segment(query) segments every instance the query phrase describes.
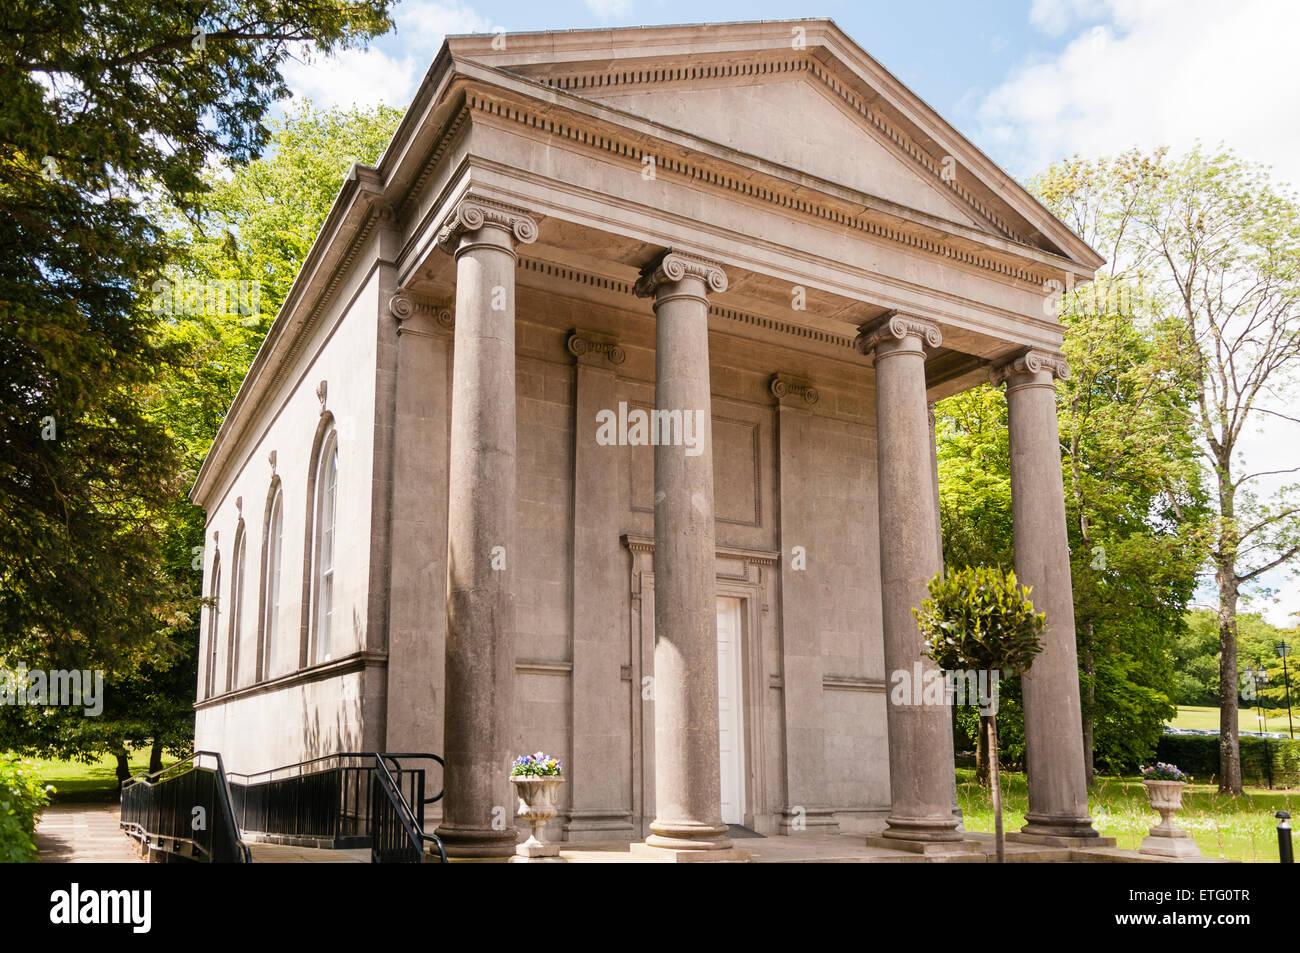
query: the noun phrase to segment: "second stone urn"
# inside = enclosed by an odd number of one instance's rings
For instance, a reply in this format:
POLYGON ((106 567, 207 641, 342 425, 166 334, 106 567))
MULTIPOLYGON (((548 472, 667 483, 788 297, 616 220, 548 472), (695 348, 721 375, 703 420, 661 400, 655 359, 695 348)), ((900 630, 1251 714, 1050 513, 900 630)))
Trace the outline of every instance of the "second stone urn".
POLYGON ((1188 857, 1201 856, 1191 835, 1174 824, 1174 817, 1182 807, 1182 796, 1186 785, 1184 781, 1164 780, 1144 780, 1143 785, 1146 790, 1151 807, 1161 814, 1161 823, 1150 829, 1149 834, 1142 842, 1139 852, 1153 855, 1175 857, 1188 857))
POLYGON ((516 847, 516 853, 510 862, 559 862, 559 843, 543 843, 542 836, 547 822, 558 814, 558 792, 565 779, 560 776, 513 776, 510 781, 515 785, 518 802, 517 814, 529 821, 531 828, 530 837, 516 847))

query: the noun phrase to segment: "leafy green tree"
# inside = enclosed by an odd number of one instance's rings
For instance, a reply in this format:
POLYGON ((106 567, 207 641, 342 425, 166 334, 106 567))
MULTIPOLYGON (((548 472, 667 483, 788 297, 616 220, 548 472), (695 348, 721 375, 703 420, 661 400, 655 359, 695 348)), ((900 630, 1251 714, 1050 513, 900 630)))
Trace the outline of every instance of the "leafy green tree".
POLYGON ((178 657, 177 645, 192 636, 192 581, 191 557, 169 552, 172 523, 187 485, 182 449, 162 413, 160 381, 184 364, 188 342, 160 331, 163 320, 141 293, 169 264, 165 228, 150 215, 160 200, 188 217, 197 213, 205 199, 204 171, 215 158, 243 164, 260 153, 270 135, 263 118, 272 102, 288 94, 280 70, 288 56, 310 44, 322 52, 360 43, 390 27, 387 0, 286 5, 268 0, 186 0, 162 6, 130 0, 109 4, 18 0, 0 10, 0 288, 0 595, 0 659, 56 668, 103 668, 114 678, 127 678, 143 664, 161 666, 178 657))
POLYGON ((1183 629, 1175 640, 1173 654, 1175 677, 1175 690, 1172 699, 1177 705, 1196 706, 1218 706, 1219 644, 1216 614, 1207 610, 1198 609, 1188 612, 1185 617, 1183 629))
MULTIPOLYGON (((400 111, 386 106, 340 110, 318 110, 304 103, 269 125, 271 136, 267 155, 249 163, 210 168, 204 175, 205 207, 188 216, 172 205, 154 209, 155 218, 168 226, 169 261, 158 291, 168 301, 185 300, 172 289, 243 282, 256 293, 240 299, 254 308, 173 308, 157 332, 182 358, 163 370, 149 406, 181 453, 182 485, 191 485, 221 423, 352 164, 377 162, 400 118, 400 111)), ((177 616, 183 650, 172 667, 155 671, 153 680, 131 680, 123 686, 126 717, 118 736, 131 743, 152 743, 151 765, 158 766, 162 750, 178 756, 185 753, 192 738, 196 682, 204 525, 202 512, 178 492, 167 509, 162 540, 163 563, 186 595, 177 616)), ((122 760, 125 747, 112 749, 122 760)))
MULTIPOLYGON (((1041 649, 1041 636, 1045 623, 1045 614, 1035 612, 1027 589, 1018 585, 1014 572, 1006 572, 996 567, 968 567, 939 573, 928 585, 929 597, 913 612, 920 630, 926 637, 926 654, 946 672, 976 672, 1021 675, 1041 649)), ((997 693, 994 689, 992 705, 980 714, 981 726, 989 740, 990 774, 995 818, 997 862, 1004 862, 1004 839, 996 731, 997 693)))
POLYGON ((1172 323, 1177 344, 1168 359, 1192 394, 1188 409, 1213 498, 1209 558, 1219 595, 1220 789, 1227 793, 1242 793, 1237 735, 1238 675, 1236 629, 1240 594, 1258 585, 1261 575, 1292 562, 1300 553, 1300 486, 1285 487, 1266 499, 1259 491, 1261 478, 1300 472, 1300 467, 1271 471, 1250 470, 1239 458, 1244 429, 1268 419, 1280 427, 1300 423, 1284 398, 1300 367, 1300 204, 1293 193, 1272 183, 1265 168, 1244 161, 1229 151, 1209 153, 1198 148, 1176 159, 1161 149, 1149 156, 1134 152, 1096 163, 1068 162, 1047 175, 1037 186, 1058 212, 1066 211, 1075 227, 1093 227, 1114 275, 1139 288, 1151 314, 1172 323))
MULTIPOLYGON (((1115 263, 1088 285, 1065 291, 1059 319, 1068 327, 1064 351, 1073 373, 1057 385, 1058 419, 1072 565, 1087 776, 1091 782, 1096 762, 1119 769, 1150 757, 1172 707, 1175 680, 1171 655, 1208 541, 1205 493, 1198 463, 1191 368, 1182 342, 1182 323, 1149 292, 1151 282, 1141 271, 1124 271, 1115 263)), ((991 388, 980 388, 939 403, 937 415, 945 560, 1013 566, 1005 399, 991 388)), ((1048 207, 1087 240, 1113 259, 1132 233, 1144 167, 1136 157, 1113 163, 1063 162, 1037 177, 1030 185, 1048 207)), ((1009 712, 1004 727, 1018 727, 1009 712)), ((979 767, 987 762, 981 745, 979 767)))
POLYGON ((1191 410, 1195 399, 1190 359, 1182 345, 1182 325, 1149 290, 1152 282, 1141 269, 1127 270, 1122 249, 1131 239, 1149 165, 1132 153, 1113 162, 1069 160, 1049 168, 1030 184, 1035 194, 1085 240, 1107 252, 1111 264, 1089 284, 1064 294, 1061 317, 1068 329, 1064 350, 1074 372, 1058 388, 1080 665, 1086 772, 1091 784, 1098 758, 1112 768, 1129 766, 1149 756, 1173 711, 1170 643, 1177 635, 1207 547, 1206 507, 1191 410))

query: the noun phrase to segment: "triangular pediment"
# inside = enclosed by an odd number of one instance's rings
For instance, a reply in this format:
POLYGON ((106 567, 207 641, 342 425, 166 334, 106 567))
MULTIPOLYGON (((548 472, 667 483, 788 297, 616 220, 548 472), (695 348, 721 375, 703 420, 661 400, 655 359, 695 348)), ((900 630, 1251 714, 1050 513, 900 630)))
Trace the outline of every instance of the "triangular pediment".
POLYGON ((485 36, 451 37, 448 41, 454 57, 472 60, 665 127, 672 128, 917 214, 1060 255, 1091 268, 1100 266, 1102 259, 1006 174, 827 20, 801 20, 508 35, 504 46, 485 36))
POLYGON ((704 85, 680 83, 619 86, 585 91, 587 97, 641 117, 724 144, 728 147, 936 217, 998 234, 995 228, 941 181, 844 104, 834 102, 827 87, 805 71, 761 76, 758 82, 739 80, 704 85))

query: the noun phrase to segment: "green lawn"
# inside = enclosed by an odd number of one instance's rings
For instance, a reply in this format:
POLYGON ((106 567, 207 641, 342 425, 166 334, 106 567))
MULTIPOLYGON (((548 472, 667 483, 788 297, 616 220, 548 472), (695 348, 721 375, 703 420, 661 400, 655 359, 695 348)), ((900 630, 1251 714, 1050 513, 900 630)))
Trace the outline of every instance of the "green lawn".
MULTIPOLYGON (((1203 856, 1250 862, 1277 863, 1276 810, 1287 810, 1294 815, 1300 806, 1300 790, 1285 791, 1249 788, 1241 798, 1219 795, 1214 784, 1191 784, 1184 794, 1184 809, 1178 816, 1177 824, 1192 833, 1203 856)), ((1150 827, 1159 822, 1159 814, 1150 808, 1142 783, 1134 778, 1099 777, 1088 798, 1096 827, 1102 835, 1116 837, 1120 848, 1137 849, 1150 827)), ((994 824, 989 791, 974 782, 974 769, 958 768, 958 796, 967 830, 993 832, 994 824)), ((1006 772, 1003 776, 1004 828, 1009 832, 1022 827, 1028 804, 1025 774, 1006 772)))
MULTIPOLYGON (((1192 833, 1203 855, 1249 862, 1277 863, 1276 811, 1286 809, 1294 815, 1300 807, 1300 790, 1283 791, 1249 788, 1240 799, 1219 795, 1213 784, 1190 784, 1184 796, 1185 809, 1179 816, 1179 825, 1192 833)), ((1117 838, 1120 848, 1136 849, 1150 827, 1159 822, 1159 815, 1150 808, 1141 782, 1133 778, 1099 777, 1088 798, 1098 832, 1117 838)), ((45 780, 56 787, 52 802, 110 802, 116 798, 116 759, 108 757, 91 764, 35 759, 45 780)), ((989 791, 975 783, 973 768, 957 768, 959 802, 968 830, 992 832, 994 825, 989 791)), ((1022 827, 1028 804, 1026 781, 1023 773, 1003 773, 1004 826, 1008 832, 1022 827)), ((133 753, 130 763, 134 775, 147 769, 148 749, 133 753)))
MULTIPOLYGON (((1220 727, 1219 720, 1220 715, 1218 707, 1179 706, 1175 717, 1171 723, 1174 727, 1192 729, 1205 729, 1216 730, 1220 727)), ((1260 731, 1256 708, 1240 708, 1238 714, 1238 729, 1245 731, 1260 731)), ((1286 709, 1280 710, 1266 710, 1268 731, 1285 733, 1288 729, 1286 709)))
MULTIPOLYGON (((106 756, 90 764, 44 759, 28 759, 37 765, 45 782, 54 785, 55 791, 51 796, 51 803, 88 802, 110 802, 117 799, 116 759, 111 756, 106 756)), ((149 752, 148 747, 132 753, 129 764, 133 775, 147 771, 149 752)), ((175 759, 165 759, 165 764, 175 759)))

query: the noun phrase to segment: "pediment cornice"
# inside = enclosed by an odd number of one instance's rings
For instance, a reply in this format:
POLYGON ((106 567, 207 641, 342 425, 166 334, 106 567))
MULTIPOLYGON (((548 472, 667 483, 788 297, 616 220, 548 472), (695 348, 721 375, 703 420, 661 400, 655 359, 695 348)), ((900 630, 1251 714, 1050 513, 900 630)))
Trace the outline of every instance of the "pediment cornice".
POLYGON ((635 61, 616 69, 576 68, 561 65, 524 73, 543 85, 583 97, 597 91, 643 87, 666 88, 713 83, 747 84, 757 77, 774 78, 802 77, 815 84, 859 119, 861 126, 894 151, 941 192, 988 227, 990 231, 1022 244, 1032 243, 1012 226, 1006 219, 962 184, 961 178, 945 167, 942 159, 919 145, 900 121, 879 104, 874 105, 848 82, 842 71, 808 51, 761 51, 755 51, 739 61, 733 54, 683 63, 676 59, 635 61))
POLYGON ((509 33, 504 44, 494 35, 451 36, 445 49, 458 62, 471 61, 579 94, 622 84, 711 83, 734 81, 751 83, 765 71, 782 72, 797 64, 797 75, 807 75, 877 132, 892 141, 949 194, 997 233, 1051 252, 1083 268, 1095 270, 1105 261, 1021 186, 831 21, 825 18, 509 33), (956 178, 944 178, 943 159, 960 167, 956 178))
MULTIPOLYGON (((950 265, 992 273, 1002 279, 1042 286, 1071 265, 1059 255, 871 196, 609 107, 521 80, 518 87, 489 82, 496 71, 486 71, 464 84, 464 107, 447 126, 446 138, 457 135, 465 121, 503 124, 525 134, 564 139, 574 148, 590 151, 604 161, 621 162, 639 170, 646 155, 655 156, 657 177, 674 177, 694 188, 712 187, 780 211, 855 230, 867 238, 905 246, 912 252, 936 256, 950 265), (529 91, 544 90, 556 99, 538 98, 529 91)), ((426 181, 446 147, 443 139, 416 181, 426 181)), ((414 199, 410 193, 402 198, 403 207, 414 199)))

